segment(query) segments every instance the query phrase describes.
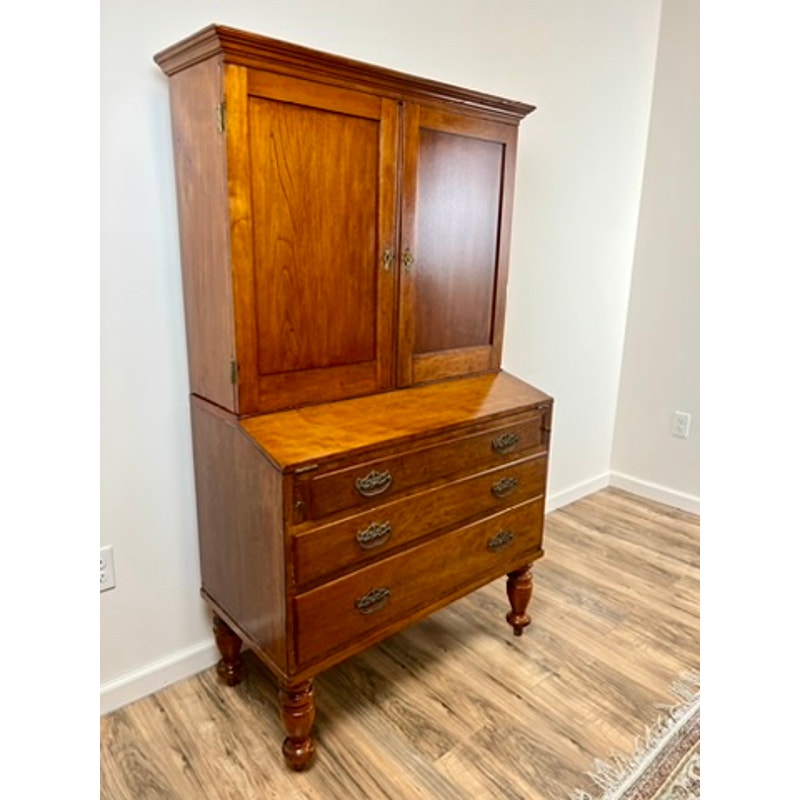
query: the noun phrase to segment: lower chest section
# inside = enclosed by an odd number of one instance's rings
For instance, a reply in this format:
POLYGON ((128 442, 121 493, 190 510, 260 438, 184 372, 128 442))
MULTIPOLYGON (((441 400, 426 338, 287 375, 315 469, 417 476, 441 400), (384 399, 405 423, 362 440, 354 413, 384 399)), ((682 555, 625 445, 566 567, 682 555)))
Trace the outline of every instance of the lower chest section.
POLYGON ((293 669, 301 671, 358 651, 474 589, 541 556, 548 452, 546 422, 542 413, 523 413, 446 435, 436 431, 414 442, 345 457, 326 467, 286 477, 287 632, 290 640, 289 654, 293 669))
POLYGON ((551 400, 514 382, 509 392, 486 379, 467 381, 241 421, 198 399, 193 400, 193 433, 203 593, 214 609, 280 679, 289 682, 313 676, 489 582, 522 569, 541 556, 549 448, 551 400))

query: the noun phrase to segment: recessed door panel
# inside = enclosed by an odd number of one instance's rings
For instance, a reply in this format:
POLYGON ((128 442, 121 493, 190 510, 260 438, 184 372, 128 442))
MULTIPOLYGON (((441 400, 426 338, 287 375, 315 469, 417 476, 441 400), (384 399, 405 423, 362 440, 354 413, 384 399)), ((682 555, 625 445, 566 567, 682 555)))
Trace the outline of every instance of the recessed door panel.
POLYGON ((422 128, 419 133, 419 157, 417 199, 415 326, 414 354, 491 344, 504 147, 501 143, 422 128))
POLYGON ((423 106, 408 105, 404 113, 404 161, 401 234, 403 254, 401 277, 398 354, 398 386, 499 369, 504 318, 511 199, 516 139, 515 126, 423 106))
POLYGON ((250 113, 253 172, 254 253, 258 331, 258 367, 262 375, 364 362, 375 360, 377 306, 375 256, 377 249, 377 224, 380 122, 257 98, 252 101, 250 113))

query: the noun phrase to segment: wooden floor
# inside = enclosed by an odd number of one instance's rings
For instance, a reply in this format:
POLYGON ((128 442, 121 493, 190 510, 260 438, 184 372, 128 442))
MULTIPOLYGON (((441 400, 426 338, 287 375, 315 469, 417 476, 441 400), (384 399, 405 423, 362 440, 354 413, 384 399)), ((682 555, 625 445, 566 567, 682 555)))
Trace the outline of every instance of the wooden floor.
POLYGON ((544 559, 536 563, 532 623, 522 637, 514 637, 504 619, 507 608, 504 581, 497 581, 317 679, 317 758, 307 773, 291 773, 283 765, 276 693, 270 678, 248 652, 248 678, 234 689, 218 685, 213 668, 101 718, 101 797, 108 800, 160 798, 301 799, 507 798, 566 800, 574 788, 592 789, 587 774, 594 759, 632 750, 634 739, 658 716, 658 704, 671 702, 670 684, 687 671, 699 669, 699 518, 610 488, 565 507, 547 516, 544 559))

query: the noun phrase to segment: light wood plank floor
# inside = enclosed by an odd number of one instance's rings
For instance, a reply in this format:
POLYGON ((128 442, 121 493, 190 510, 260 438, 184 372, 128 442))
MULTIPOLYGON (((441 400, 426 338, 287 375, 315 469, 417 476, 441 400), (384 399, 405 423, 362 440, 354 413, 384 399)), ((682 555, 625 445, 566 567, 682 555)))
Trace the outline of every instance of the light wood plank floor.
POLYGON ((518 798, 526 800, 566 800, 574 788, 592 788, 586 774, 595 759, 631 750, 634 740, 658 715, 657 704, 671 702, 670 685, 688 670, 699 670, 699 518, 610 488, 551 513, 546 520, 545 556, 534 567, 533 623, 521 637, 514 637, 504 619, 507 608, 504 581, 497 581, 317 679, 317 758, 310 772, 292 773, 283 766, 276 691, 269 677, 248 652, 248 679, 234 689, 218 685, 213 668, 100 719, 101 797, 105 800, 278 798, 282 800, 380 798, 518 798))

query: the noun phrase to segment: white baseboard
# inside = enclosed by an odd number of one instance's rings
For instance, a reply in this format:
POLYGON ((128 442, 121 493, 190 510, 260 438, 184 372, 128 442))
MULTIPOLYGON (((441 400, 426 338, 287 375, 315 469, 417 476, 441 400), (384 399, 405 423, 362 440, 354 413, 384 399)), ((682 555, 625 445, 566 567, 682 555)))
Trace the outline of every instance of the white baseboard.
POLYGON ((178 681, 192 676, 214 665, 219 658, 214 640, 211 639, 180 651, 100 685, 100 714, 102 715, 142 698, 178 681))
POLYGON ((609 485, 622 489, 654 501, 669 505, 694 514, 700 515, 700 497, 669 488, 664 486, 621 473, 611 471, 609 485))
POLYGON ((548 494, 545 506, 545 512, 549 513, 586 496, 609 486, 609 473, 606 472, 561 491, 556 494, 548 494))

